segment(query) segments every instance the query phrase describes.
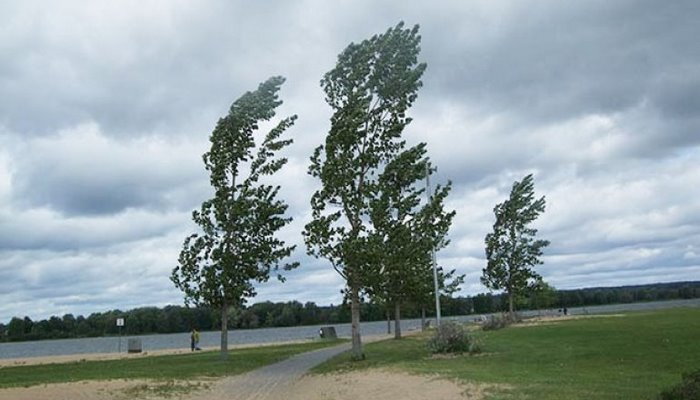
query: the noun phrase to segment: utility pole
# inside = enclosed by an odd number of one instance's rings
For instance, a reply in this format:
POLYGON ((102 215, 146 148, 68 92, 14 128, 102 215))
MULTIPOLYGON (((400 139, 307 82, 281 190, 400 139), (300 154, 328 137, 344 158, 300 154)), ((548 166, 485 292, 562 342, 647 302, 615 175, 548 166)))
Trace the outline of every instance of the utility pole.
MULTIPOLYGON (((441 314, 440 299, 438 278, 437 271, 436 260, 436 256, 434 247, 431 247, 431 259, 433 271, 434 285, 435 296, 436 318, 436 326, 440 327, 441 321, 441 314)), ((430 171, 428 163, 426 163, 426 197, 429 203, 430 202, 431 196, 431 189, 429 175, 430 175, 430 171)))

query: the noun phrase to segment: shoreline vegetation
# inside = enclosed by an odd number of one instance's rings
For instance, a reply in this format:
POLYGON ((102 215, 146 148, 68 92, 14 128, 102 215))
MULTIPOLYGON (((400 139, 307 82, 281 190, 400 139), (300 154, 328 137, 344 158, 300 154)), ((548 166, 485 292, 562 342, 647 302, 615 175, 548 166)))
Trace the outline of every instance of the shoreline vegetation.
MULTIPOLYGON (((94 313, 86 317, 67 314, 61 317, 54 316, 44 320, 33 321, 28 317, 15 317, 7 324, 0 323, 0 342, 14 342, 76 338, 117 336, 119 332, 115 322, 118 317, 126 319, 123 335, 145 335, 189 332, 194 326, 201 331, 214 331, 220 329, 220 317, 218 311, 199 308, 189 308, 178 306, 167 306, 163 308, 145 307, 126 311, 114 310, 101 313, 94 313)), ((540 294, 523 299, 518 305, 518 311, 527 310, 637 303, 655 301, 700 298, 700 281, 691 281, 643 285, 569 290, 556 290, 548 294, 540 294)), ((348 305, 317 306, 314 302, 303 303, 293 301, 280 303, 265 302, 257 303, 245 308, 231 311, 228 320, 229 329, 248 329, 350 323, 350 310, 348 305)), ((443 316, 473 315, 488 314, 503 311, 507 301, 502 295, 480 294, 472 297, 443 297, 441 301, 443 316)), ((386 320, 386 309, 376 304, 364 303, 361 307, 361 320, 366 322, 386 320)), ((420 317, 420 309, 408 306, 402 309, 402 317, 408 319, 420 317)), ((427 318, 434 318, 434 310, 428 310, 427 318)))

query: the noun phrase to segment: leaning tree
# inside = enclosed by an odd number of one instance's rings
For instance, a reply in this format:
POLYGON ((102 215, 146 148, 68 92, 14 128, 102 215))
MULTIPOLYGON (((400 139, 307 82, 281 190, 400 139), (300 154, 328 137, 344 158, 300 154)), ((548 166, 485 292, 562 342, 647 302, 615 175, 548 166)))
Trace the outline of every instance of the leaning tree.
POLYGON ((436 250, 445 246, 449 243, 446 237, 455 212, 445 210, 444 203, 451 188, 451 183, 437 188, 430 196, 427 202, 422 201, 425 190, 422 180, 435 171, 429 165, 425 143, 421 143, 413 147, 403 151, 387 163, 377 180, 377 194, 370 204, 370 219, 374 230, 370 238, 370 244, 375 251, 373 269, 375 275, 368 283, 368 293, 377 301, 393 308, 395 325, 395 338, 401 338, 401 307, 407 303, 420 303, 428 294, 434 294, 434 280, 431 253, 436 250))
POLYGON ((254 283, 267 281, 274 270, 282 281, 280 269, 289 270, 296 267, 298 263, 282 263, 283 259, 291 254, 295 246, 288 246, 276 236, 277 231, 292 220, 284 215, 288 206, 277 197, 280 187, 265 183, 265 177, 273 175, 283 167, 288 160, 275 155, 282 149, 292 143, 292 139, 281 139, 281 134, 294 123, 296 116, 285 117, 256 144, 255 136, 260 122, 271 120, 281 102, 278 98, 278 91, 285 80, 281 77, 273 77, 259 85, 257 90, 246 93, 233 103, 227 115, 219 120, 210 137, 211 149, 202 156, 209 175, 215 195, 202 203, 201 208, 191 214, 200 231, 185 238, 178 265, 172 270, 171 281, 184 292, 186 303, 217 308, 221 310, 221 357, 227 358, 228 343, 227 316, 230 307, 243 305, 248 298, 256 295, 254 283))
POLYGON ((339 55, 336 66, 323 77, 321 85, 326 95, 326 100, 333 110, 330 129, 323 145, 316 148, 311 158, 310 174, 320 180, 321 188, 311 197, 312 221, 307 224, 304 231, 305 241, 310 255, 326 258, 345 280, 351 307, 352 335, 352 355, 355 360, 364 358, 360 335, 360 296, 367 284, 366 270, 372 265, 368 241, 372 228, 369 217, 370 202, 377 190, 376 178, 385 164, 397 154, 403 145, 402 131, 412 120, 405 114, 416 98, 426 64, 417 62, 420 39, 417 26, 408 29, 401 23, 382 34, 376 35, 358 44, 352 43, 339 55))
POLYGON ((514 318, 514 302, 515 296, 522 294, 529 286, 541 281, 541 276, 532 268, 536 265, 542 264, 541 257, 544 249, 550 242, 546 240, 536 239, 537 230, 530 226, 545 209, 545 197, 535 199, 533 175, 529 174, 520 181, 514 182, 509 198, 502 203, 495 206, 494 211, 496 220, 493 226, 493 232, 485 236, 487 266, 483 270, 481 281, 487 288, 497 290, 505 290, 508 298, 510 318, 514 318))

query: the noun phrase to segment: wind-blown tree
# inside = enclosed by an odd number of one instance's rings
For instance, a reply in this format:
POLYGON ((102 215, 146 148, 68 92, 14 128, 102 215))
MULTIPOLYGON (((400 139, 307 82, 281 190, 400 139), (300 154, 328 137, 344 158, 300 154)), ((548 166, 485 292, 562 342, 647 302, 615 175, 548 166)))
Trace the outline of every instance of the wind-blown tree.
POLYGON ((510 317, 514 316, 514 300, 516 296, 523 294, 526 289, 542 279, 540 275, 534 271, 533 267, 542 263, 541 258, 544 247, 548 246, 550 242, 546 240, 536 239, 537 229, 531 228, 530 224, 545 210, 545 196, 535 200, 533 175, 529 174, 520 181, 514 182, 509 199, 495 206, 494 211, 496 220, 493 226, 493 232, 485 236, 487 266, 483 270, 481 281, 487 288, 497 290, 505 290, 508 298, 510 317))
POLYGON ((449 244, 446 236, 455 213, 445 211, 444 202, 451 188, 451 182, 444 186, 438 186, 426 204, 420 204, 425 190, 421 184, 427 172, 431 173, 426 155, 425 142, 402 152, 389 162, 379 177, 377 197, 372 200, 370 217, 374 230, 370 241, 376 253, 373 265, 375 274, 368 284, 368 291, 375 299, 379 298, 385 304, 394 306, 395 338, 401 338, 401 306, 405 303, 422 299, 426 293, 434 293, 434 283, 431 256, 433 249, 441 248, 449 244), (429 282, 433 285, 429 289, 425 282, 429 282))
POLYGON ((377 191, 376 178, 383 166, 397 154, 403 144, 401 137, 403 130, 411 121, 405 113, 417 97, 417 92, 422 84, 420 80, 426 65, 417 61, 420 39, 417 26, 407 30, 401 23, 382 34, 376 35, 358 44, 352 43, 339 55, 336 66, 323 77, 321 85, 326 95, 326 100, 333 110, 330 129, 323 145, 316 148, 311 158, 310 175, 321 180, 322 187, 311 197, 312 221, 306 225, 304 235, 309 255, 328 259, 335 270, 345 279, 351 307, 352 343, 352 355, 354 359, 364 359, 360 334, 360 293, 366 286, 367 270, 371 264, 371 249, 367 242, 372 229, 369 219, 370 203, 377 191))
POLYGON ((227 116, 220 119, 210 137, 211 149, 203 155, 204 164, 210 175, 210 182, 214 190, 214 197, 203 202, 201 208, 193 212, 192 218, 202 231, 186 237, 179 258, 179 265, 172 270, 171 281, 184 292, 186 303, 217 308, 221 310, 221 356, 226 359, 228 346, 228 311, 230 307, 243 305, 248 298, 256 295, 254 283, 267 281, 273 271, 283 280, 280 269, 289 270, 297 267, 297 263, 282 263, 283 259, 291 254, 294 248, 275 236, 278 230, 292 220, 284 215, 288 206, 277 198, 280 187, 264 183, 263 179, 278 172, 286 164, 287 159, 274 156, 282 149, 292 143, 292 139, 280 139, 283 132, 294 123, 296 116, 284 118, 266 134, 258 146, 254 137, 260 121, 268 121, 275 116, 275 108, 282 103, 278 98, 278 92, 285 79, 281 77, 273 77, 259 85, 257 90, 246 93, 233 103, 227 116))

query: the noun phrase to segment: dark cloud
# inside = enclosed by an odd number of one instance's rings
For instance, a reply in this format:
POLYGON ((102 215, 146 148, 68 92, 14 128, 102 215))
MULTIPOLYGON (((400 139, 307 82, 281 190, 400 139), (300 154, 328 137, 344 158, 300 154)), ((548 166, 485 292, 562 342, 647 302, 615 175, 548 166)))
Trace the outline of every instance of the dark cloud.
POLYGON ((128 243, 160 236, 174 230, 181 231, 189 213, 185 212, 166 213, 160 214, 141 211, 128 211, 115 216, 70 217, 66 218, 57 213, 45 210, 16 212, 12 215, 3 212, 0 224, 0 251, 37 251, 46 250, 60 252, 71 252, 92 249, 108 248, 116 243, 128 243))
MULTIPOLYGON (((69 2, 59 10, 33 3, 24 8, 5 5, 3 19, 8 21, 0 46, 9 47, 14 56, 3 58, 0 86, 6 94, 1 101, 4 123, 9 129, 25 133, 46 134, 90 120, 97 122, 109 135, 138 135, 153 131, 188 134, 193 122, 205 117, 212 121, 213 110, 225 110, 233 94, 248 89, 248 83, 265 79, 274 58, 270 57, 266 67, 255 53, 266 47, 272 47, 280 32, 270 29, 249 14, 253 7, 244 8, 239 4, 212 3, 207 7, 184 3, 173 4, 128 2, 118 5, 69 2), (210 23, 225 16, 227 23, 210 23)), ((271 16, 284 19, 283 7, 271 16)), ((274 64, 275 73, 279 74, 279 64, 274 64)), ((277 30, 284 30, 285 24, 279 24, 277 30)))
POLYGON ((15 201, 30 207, 47 207, 68 215, 116 214, 130 208, 145 208, 166 210, 183 207, 190 209, 193 205, 186 192, 195 189, 200 192, 207 186, 206 175, 202 168, 201 154, 206 148, 204 141, 193 142, 168 143, 152 137, 145 137, 137 140, 119 141, 104 136, 95 124, 85 124, 55 136, 28 141, 15 152, 16 161, 13 178, 15 201))
MULTIPOLYGON (((489 140, 498 140, 518 132, 537 130, 546 125, 563 124, 593 115, 608 116, 633 145, 625 149, 630 156, 648 156, 670 149, 697 144, 700 139, 700 108, 694 106, 700 100, 697 75, 700 50, 692 38, 697 34, 696 16, 700 10, 695 2, 676 2, 660 8, 650 3, 624 2, 587 2, 574 5, 550 2, 514 5, 498 16, 475 21, 471 24, 424 24, 424 53, 429 63, 423 95, 430 98, 422 103, 434 107, 441 102, 456 106, 477 120, 494 119, 500 123, 486 127, 462 126, 464 142, 488 142, 479 135, 484 128, 489 140)), ((507 156, 497 158, 504 163, 510 162, 507 156)), ((453 20, 462 18, 461 13, 454 13, 453 20)), ((563 131, 558 134, 567 137, 572 133, 563 131)), ((542 142, 535 142, 533 147, 541 146, 542 142)))

